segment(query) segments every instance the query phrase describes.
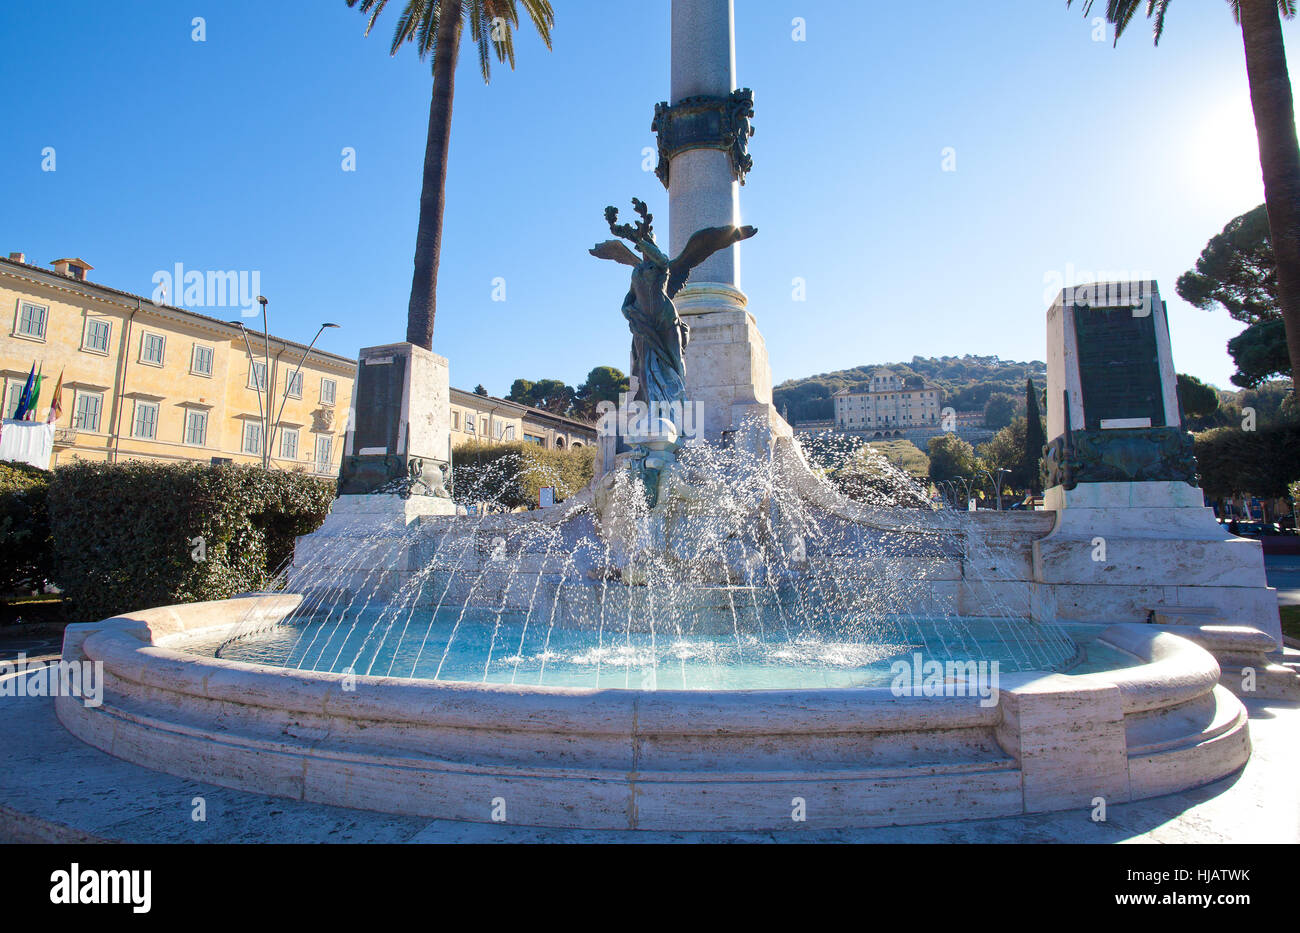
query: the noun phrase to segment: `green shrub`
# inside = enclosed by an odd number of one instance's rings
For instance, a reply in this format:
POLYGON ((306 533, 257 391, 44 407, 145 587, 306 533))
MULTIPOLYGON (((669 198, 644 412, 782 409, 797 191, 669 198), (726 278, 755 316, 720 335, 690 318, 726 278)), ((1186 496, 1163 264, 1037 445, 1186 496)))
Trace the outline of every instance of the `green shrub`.
POLYGON ((1293 422, 1281 422, 1263 426, 1253 431, 1244 431, 1235 426, 1217 428, 1195 435, 1195 452, 1201 488, 1214 499, 1242 493, 1249 493, 1263 497, 1282 497, 1288 495, 1288 486, 1300 477, 1300 425, 1293 422))
POLYGON ((511 508, 538 504, 541 487, 556 486, 556 502, 560 501, 578 492, 590 482, 594 474, 595 447, 587 446, 563 450, 551 450, 529 442, 500 443, 468 442, 453 450, 453 482, 455 499, 461 503, 492 502, 511 508))
POLYGON ((24 464, 0 462, 0 593, 8 594, 18 590, 32 590, 54 577, 47 505, 50 473, 24 464))
POLYGON ((154 463, 134 461, 120 464, 78 462, 57 468, 50 486, 49 513, 57 582, 62 587, 70 616, 80 620, 97 620, 134 608, 224 598, 265 587, 281 564, 291 556, 295 537, 316 529, 329 511, 335 485, 299 473, 269 472, 253 466, 154 463))

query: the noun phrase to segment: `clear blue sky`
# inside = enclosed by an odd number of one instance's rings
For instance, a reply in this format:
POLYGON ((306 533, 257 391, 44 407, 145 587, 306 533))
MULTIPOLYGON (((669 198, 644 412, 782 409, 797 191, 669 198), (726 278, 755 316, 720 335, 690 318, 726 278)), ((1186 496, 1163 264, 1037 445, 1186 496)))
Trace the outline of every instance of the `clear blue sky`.
MULTIPOLYGON (((1045 276, 1103 270, 1154 274, 1170 305, 1177 368, 1226 387, 1232 367, 1223 343, 1242 328, 1224 314, 1195 311, 1177 299, 1173 283, 1228 220, 1263 201, 1240 38, 1225 2, 1175 3, 1159 49, 1139 22, 1115 50, 1064 0, 1005 0, 941 5, 860 0, 736 0, 738 82, 756 91, 755 169, 742 191, 742 212, 761 232, 743 247, 743 284, 767 341, 775 381, 876 362, 965 352, 1044 360, 1045 276), (944 147, 956 148, 957 172, 941 171, 944 147), (806 42, 792 41, 793 18, 806 20, 806 42), (795 277, 806 280, 806 302, 791 300, 795 277)), ((0 72, 5 95, 0 171, 0 247, 42 264, 69 254, 91 262, 94 281, 149 295, 158 269, 259 270, 275 333, 307 341, 322 319, 339 322, 322 346, 339 354, 403 338, 430 88, 430 69, 408 49, 391 59, 386 47, 401 0, 392 1, 374 35, 363 39, 364 19, 340 0, 49 1, 0 6, 0 72), (206 42, 191 41, 193 16, 206 20, 206 42), (356 149, 356 172, 341 170, 343 147, 356 149), (56 172, 41 171, 44 148, 55 148, 56 172)), ((668 95, 668 0, 557 0, 553 53, 526 32, 518 42, 518 71, 498 65, 487 88, 467 57, 458 75, 435 349, 451 359, 452 384, 504 394, 515 376, 580 381, 594 364, 627 366, 628 334, 619 312, 627 271, 587 256, 587 248, 607 235, 601 210, 639 195, 666 222, 666 192, 642 165, 654 103, 668 95), (492 301, 496 277, 505 279, 506 301, 492 301)), ((1294 71, 1300 31, 1286 24, 1294 71)))

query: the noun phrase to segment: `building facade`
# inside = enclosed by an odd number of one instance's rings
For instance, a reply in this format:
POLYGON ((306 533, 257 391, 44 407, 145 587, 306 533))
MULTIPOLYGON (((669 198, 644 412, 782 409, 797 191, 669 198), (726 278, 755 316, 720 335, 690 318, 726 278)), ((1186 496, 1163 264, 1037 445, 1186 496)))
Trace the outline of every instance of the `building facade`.
POLYGON ((548 449, 569 449, 595 445, 597 431, 593 425, 507 400, 452 388, 450 394, 452 447, 471 441, 498 443, 525 441, 537 444, 548 449))
POLYGON ((80 459, 114 462, 131 459, 170 461, 260 463, 267 440, 262 407, 271 400, 270 461, 275 468, 303 470, 323 476, 338 475, 356 361, 316 349, 303 358, 307 346, 271 336, 268 368, 262 336, 248 333, 254 344, 250 355, 241 326, 89 281, 91 266, 80 259, 57 260, 51 269, 28 264, 20 253, 0 260, 0 413, 10 419, 33 363, 45 376, 35 417, 46 419, 59 375, 63 373, 62 414, 56 421, 54 464, 80 459))
POLYGON ((909 387, 902 378, 892 371, 882 371, 873 374, 867 390, 854 392, 844 388, 834 396, 835 425, 839 430, 857 433, 879 434, 886 436, 940 426, 942 407, 942 390, 929 383, 909 387))

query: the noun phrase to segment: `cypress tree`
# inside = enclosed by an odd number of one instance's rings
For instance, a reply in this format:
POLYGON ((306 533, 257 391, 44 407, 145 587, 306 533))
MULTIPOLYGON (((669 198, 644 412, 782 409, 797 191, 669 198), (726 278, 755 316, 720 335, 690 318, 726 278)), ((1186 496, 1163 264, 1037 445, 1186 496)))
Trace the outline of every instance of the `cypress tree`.
POLYGON ((1046 443, 1046 433, 1041 417, 1039 394, 1031 378, 1027 378, 1026 395, 1027 422, 1025 436, 1025 448, 1021 471, 1031 492, 1036 495, 1041 494, 1042 488, 1040 465, 1043 449, 1046 443))

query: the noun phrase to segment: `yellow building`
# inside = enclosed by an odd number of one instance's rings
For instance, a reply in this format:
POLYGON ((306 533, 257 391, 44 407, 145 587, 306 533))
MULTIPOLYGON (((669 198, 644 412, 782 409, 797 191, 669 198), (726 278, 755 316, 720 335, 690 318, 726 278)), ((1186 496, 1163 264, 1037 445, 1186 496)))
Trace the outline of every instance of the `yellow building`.
POLYGON ((923 381, 911 385, 891 370, 874 374, 866 391, 841 390, 834 395, 835 423, 839 429, 856 432, 874 432, 884 436, 939 426, 942 409, 942 389, 923 381))
POLYGON ((593 425, 507 400, 452 388, 450 392, 451 438, 452 447, 471 441, 490 442, 528 441, 549 449, 566 449, 594 445, 597 431, 593 425))
POLYGON ((81 259, 55 260, 53 270, 26 263, 21 253, 0 261, 0 412, 10 419, 34 361, 45 375, 36 417, 46 419, 59 373, 63 372, 62 415, 57 422, 54 463, 76 459, 117 461, 131 459, 261 463, 265 432, 259 404, 272 400, 271 463, 281 469, 299 468, 324 476, 338 475, 356 361, 314 349, 293 376, 307 346, 271 336, 269 376, 261 334, 248 333, 254 348, 250 358, 240 326, 94 283, 87 278, 92 267, 81 259))

